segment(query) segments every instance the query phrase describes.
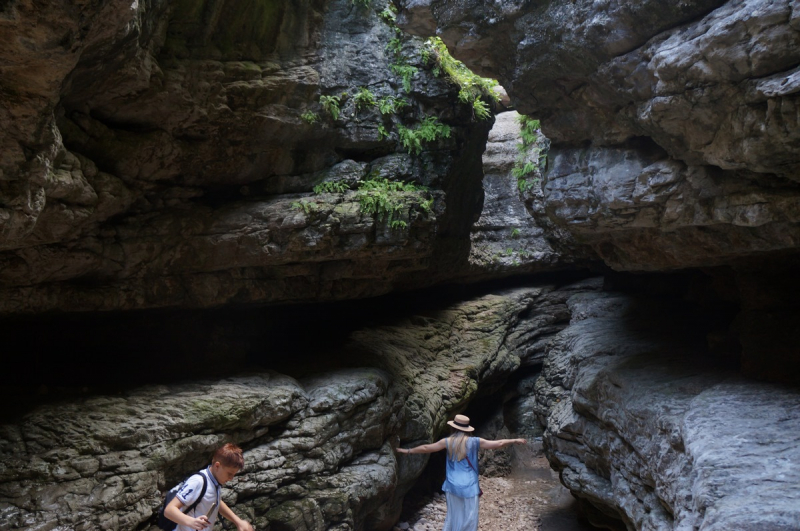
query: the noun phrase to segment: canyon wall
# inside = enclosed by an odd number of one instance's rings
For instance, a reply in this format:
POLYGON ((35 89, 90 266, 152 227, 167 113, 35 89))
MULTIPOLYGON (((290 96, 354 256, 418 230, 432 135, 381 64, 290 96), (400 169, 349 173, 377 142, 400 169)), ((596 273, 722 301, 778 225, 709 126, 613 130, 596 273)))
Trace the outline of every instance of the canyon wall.
POLYGON ((525 433, 534 412, 544 427, 545 453, 595 524, 610 529, 797 530, 800 353, 798 154, 800 10, 789 0, 650 0, 628 5, 603 0, 499 1, 400 0, 397 24, 420 37, 438 34, 473 70, 500 80, 518 111, 539 119, 551 146, 543 168, 524 188, 510 173, 518 158, 519 124, 511 112, 483 121, 422 55, 423 40, 398 33, 387 1, 316 0, 286 1, 148 0, 113 4, 9 1, 0 3, 0 310, 23 395, 7 395, 12 412, 0 427, 0 529, 148 529, 164 490, 204 463, 214 446, 231 439, 245 446, 247 466, 226 492, 227 500, 261 529, 389 529, 426 460, 419 455, 398 459, 391 447, 426 442, 440 435, 449 416, 502 389, 521 395, 515 425, 525 433), (346 341, 300 356, 275 319, 230 317, 189 337, 192 328, 221 314, 172 314, 168 308, 240 309, 249 305, 361 299, 414 288, 587 267, 603 269, 605 281, 519 281, 528 285, 438 301, 436 292, 412 294, 428 307, 400 308, 390 317, 379 312, 343 332, 314 322, 290 328, 298 337, 345 335, 346 341), (140 374, 173 362, 164 381, 58 394, 59 367, 77 363, 102 382, 111 366, 92 367, 81 348, 98 336, 107 340, 103 357, 114 360, 114 335, 102 328, 116 320, 140 323, 115 338, 161 334, 119 371, 140 374), (406 186, 373 198, 397 205, 391 217, 365 208, 361 182, 385 180, 406 186), (449 133, 408 148, 401 132, 420 127, 427 116, 449 126, 449 133), (190 385, 178 368, 202 354, 201 375, 190 385), (364 89, 387 102, 408 102, 386 114, 364 99, 364 89), (75 328, 51 340, 45 325, 61 319, 75 328), (27 398, 41 370, 52 377, 30 405, 27 398), (104 317, 91 312, 155 309, 166 312, 104 317), (225 366, 216 378, 202 371, 225 366))
MULTIPOLYGON (((541 119, 542 130, 552 143, 542 181, 541 202, 548 221, 594 251, 609 267, 619 271, 677 271, 701 267, 711 280, 691 297, 730 304, 736 317, 700 338, 684 336, 687 326, 677 309, 605 295, 571 299, 572 323, 552 344, 537 389, 537 415, 546 426, 545 445, 548 458, 596 524, 611 529, 795 529, 800 523, 796 512, 798 456, 794 454, 800 360, 796 339, 799 311, 796 274, 800 229, 798 172, 800 13, 795 2, 758 0, 618 3, 590 0, 544 2, 401 0, 400 26, 417 35, 439 34, 456 56, 480 73, 497 77, 520 112, 541 119)), ((653 297, 646 275, 626 279, 645 300, 653 297)))
MULTIPOLYGON (((281 355, 297 361, 286 365, 297 377, 264 370, 222 378, 201 377, 192 382, 137 386, 110 395, 91 387, 92 397, 52 400, 0 425, 0 511, 3 530, 104 529, 150 529, 165 490, 204 465, 215 447, 230 439, 244 446, 246 467, 224 490, 225 500, 260 530, 378 530, 391 528, 399 514, 402 498, 425 467, 427 455, 396 456, 392 447, 427 442, 443 434, 447 421, 477 396, 498 390, 519 367, 541 364, 547 339, 568 325, 567 299, 572 293, 598 290, 597 280, 565 286, 544 285, 489 292, 462 300, 417 300, 393 317, 378 309, 375 324, 355 329, 340 346, 302 353, 296 343, 287 353, 275 355, 273 343, 284 331, 255 334, 244 348, 255 349, 265 364, 274 366, 281 355)), ((235 328, 221 339, 242 343, 235 328)), ((177 336, 192 334, 189 327, 172 331, 177 336)))
MULTIPOLYGON (((169 2, 156 0, 104 6, 85 4, 72 8, 55 1, 34 7, 25 2, 4 2, 0 11, 3 64, 0 199, 0 312, 5 314, 53 311, 123 310, 160 307, 213 307, 233 303, 271 303, 362 298, 484 272, 469 272, 470 227, 482 210, 481 157, 492 120, 477 118, 471 105, 458 102, 459 88, 422 59, 422 40, 398 31, 388 1, 373 2, 367 7, 349 0, 237 3, 210 1, 169 2), (359 183, 384 180, 414 184, 406 191, 391 192, 392 216, 366 209, 359 183), (418 130, 426 117, 448 126, 448 133, 406 145, 400 133, 418 130)), ((530 270, 548 270, 559 266, 550 258, 530 270)))
MULTIPOLYGON (((446 433, 446 420, 466 410, 480 427, 484 423, 536 438, 536 418, 544 427, 545 453, 592 523, 606 529, 655 530, 690 529, 792 530, 798 523, 800 396, 795 387, 743 378, 726 333, 737 309, 701 290, 714 288, 711 276, 693 274, 679 277, 652 277, 637 287, 611 277, 510 288, 474 288, 472 293, 427 292, 383 299, 369 308, 335 306, 323 313, 257 314, 251 310, 217 318, 216 340, 228 347, 224 358, 203 362, 206 372, 180 384, 179 372, 162 384, 127 384, 110 393, 97 381, 77 397, 54 395, 0 423, 0 510, 4 529, 150 529, 164 490, 204 464, 214 447, 233 439, 245 448, 246 468, 224 489, 226 501, 260 530, 379 530, 392 528, 399 515, 403 498, 426 467, 428 455, 395 455, 393 448, 431 442, 446 433), (207 368, 226 366, 232 375, 212 377, 207 368), (234 361, 247 351, 248 371, 234 361), (303 328, 318 341, 299 339, 303 328), (259 322, 278 323, 258 329, 259 322)), ((140 349, 140 363, 151 366, 194 333, 191 326, 164 326, 148 349, 140 349), (159 350, 157 337, 170 338, 159 350)), ((122 322, 116 328, 153 330, 152 318, 122 322)), ((88 333, 98 325, 87 316, 69 326, 88 333)), ((502 459, 482 462, 488 470, 508 467, 502 459)))
POLYGON ((439 34, 454 54, 478 72, 498 78, 521 113, 539 118, 552 147, 544 180, 544 202, 548 216, 598 253, 607 264, 618 270, 659 270, 716 265, 797 249, 799 241, 797 141, 800 47, 800 12, 795 2, 699 0, 675 3, 655 0, 631 4, 589 0, 544 2, 415 0, 403 2, 399 23, 404 29, 420 35, 439 34))

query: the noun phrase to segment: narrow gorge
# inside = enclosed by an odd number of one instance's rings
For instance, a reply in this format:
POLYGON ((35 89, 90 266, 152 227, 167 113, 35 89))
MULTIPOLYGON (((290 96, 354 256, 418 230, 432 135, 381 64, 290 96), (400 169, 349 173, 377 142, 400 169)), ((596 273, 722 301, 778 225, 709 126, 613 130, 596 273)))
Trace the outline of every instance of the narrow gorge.
MULTIPOLYGON (((528 0, 151 0, 111 1, 0 0, 0 324, 6 373, 0 417, 0 531, 153 530, 166 491, 204 465, 215 448, 232 441, 244 448, 245 468, 223 489, 223 501, 260 531, 378 531, 440 529, 413 512, 440 487, 444 458, 394 452, 440 439, 455 414, 469 414, 482 437, 526 437, 525 455, 545 461, 572 497, 580 526, 617 531, 798 531, 800 522, 800 5, 790 0, 528 0)), ((522 466, 519 453, 482 454, 482 474, 505 477, 522 466)), ((515 527, 483 519, 480 530, 572 531, 534 515, 515 527)), ((512 502, 536 512, 547 504, 522 492, 512 502)))

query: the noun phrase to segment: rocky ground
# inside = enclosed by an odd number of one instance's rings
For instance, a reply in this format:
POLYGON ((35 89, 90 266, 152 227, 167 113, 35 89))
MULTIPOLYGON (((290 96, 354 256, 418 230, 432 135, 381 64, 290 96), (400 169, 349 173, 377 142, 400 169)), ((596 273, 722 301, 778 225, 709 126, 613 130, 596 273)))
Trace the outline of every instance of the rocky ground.
MULTIPOLYGON (((480 531, 585 531, 593 528, 579 521, 572 496, 560 483, 557 474, 551 469, 535 443, 531 447, 522 449, 515 448, 515 457, 510 474, 504 477, 481 477, 481 486, 484 492, 480 504, 480 531)), ((409 504, 400 521, 393 531, 440 531, 444 523, 446 512, 445 494, 439 492, 409 504)))

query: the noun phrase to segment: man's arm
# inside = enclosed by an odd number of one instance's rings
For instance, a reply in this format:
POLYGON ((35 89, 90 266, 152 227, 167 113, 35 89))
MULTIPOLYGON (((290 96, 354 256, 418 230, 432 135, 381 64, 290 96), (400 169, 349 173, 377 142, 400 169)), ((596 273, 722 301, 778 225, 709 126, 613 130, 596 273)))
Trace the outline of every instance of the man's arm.
POLYGON ((219 512, 222 516, 234 523, 239 531, 254 531, 254 529, 250 523, 238 517, 227 505, 224 501, 220 501, 220 505, 219 512))
POLYGON ((519 444, 525 444, 527 441, 524 439, 511 439, 491 440, 487 440, 480 438, 480 449, 487 449, 491 450, 500 449, 510 445, 519 444))
POLYGON ((442 450, 446 448, 446 439, 442 439, 435 443, 430 444, 422 445, 409 449, 397 448, 396 451, 403 454, 420 453, 434 453, 442 450))
POLYGON ((185 506, 177 497, 172 499, 165 509, 164 514, 168 519, 180 525, 185 526, 198 531, 205 529, 208 526, 209 522, 206 516, 202 515, 196 518, 192 517, 181 512, 181 509, 185 506))

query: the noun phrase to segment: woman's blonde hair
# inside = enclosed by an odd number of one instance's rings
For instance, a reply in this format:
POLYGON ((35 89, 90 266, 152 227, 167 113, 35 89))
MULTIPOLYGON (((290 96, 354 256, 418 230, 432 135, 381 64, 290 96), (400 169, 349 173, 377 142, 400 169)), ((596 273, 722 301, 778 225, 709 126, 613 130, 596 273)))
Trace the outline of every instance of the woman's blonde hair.
POLYGON ((463 460, 467 455, 467 442, 471 436, 463 431, 456 431, 448 437, 447 444, 447 454, 449 459, 455 461, 463 460))

